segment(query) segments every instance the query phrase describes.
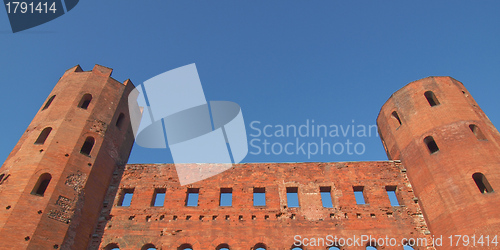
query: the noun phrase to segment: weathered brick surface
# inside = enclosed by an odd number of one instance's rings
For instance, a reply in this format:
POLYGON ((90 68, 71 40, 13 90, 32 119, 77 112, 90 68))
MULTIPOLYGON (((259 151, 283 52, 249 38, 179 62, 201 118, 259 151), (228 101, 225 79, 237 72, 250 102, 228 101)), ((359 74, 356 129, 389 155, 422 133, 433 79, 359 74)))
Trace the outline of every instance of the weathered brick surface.
POLYGON ((128 122, 120 129, 115 126, 116 120, 121 112, 128 118, 127 95, 134 87, 130 81, 120 83, 110 77, 112 70, 97 64, 92 71, 84 72, 78 65, 65 72, 47 99, 54 95, 53 101, 47 109, 43 109, 43 105, 0 170, 0 233, 1 249, 85 249, 95 225, 106 192, 114 170, 117 166, 126 164, 133 142, 133 136, 128 122), (32 192, 40 176, 45 173, 51 174, 51 180, 43 196, 35 195, 32 192), (88 136, 95 137, 95 143, 89 157, 80 153, 80 149, 88 136), (51 132, 43 145, 34 144, 41 132, 45 127, 53 127, 51 132), (92 99, 87 109, 77 107, 85 93, 91 93, 92 99))
MULTIPOLYGON (((382 108, 377 121, 383 142, 390 159, 401 160, 408 170, 408 176, 420 201, 431 232, 435 235, 442 235, 446 238, 451 235, 488 236, 492 237, 500 233, 500 215, 498 211, 500 200, 497 192, 481 194, 471 175, 478 172, 483 173, 494 189, 499 189, 500 177, 500 134, 461 83, 450 77, 429 77, 409 84, 392 95, 382 108), (439 148, 438 152, 431 154, 423 140, 428 136, 432 136, 439 148), (435 106, 430 105, 424 95, 425 91, 433 91, 440 104, 435 106), (487 140, 481 140, 476 137, 469 127, 472 123, 478 126, 487 140), (395 110, 398 114, 402 125, 391 115, 395 110)), ((452 249, 448 243, 443 249, 452 249)), ((490 249, 499 249, 495 245, 490 249)))
MULTIPOLYGON (((423 234, 427 229, 418 205, 414 200, 413 190, 406 177, 403 166, 393 162, 347 162, 343 163, 261 163, 239 164, 223 173, 188 186, 180 186, 173 164, 137 164, 127 165, 121 180, 116 179, 117 184, 111 184, 115 191, 109 193, 106 202, 113 205, 111 210, 101 215, 96 238, 102 238, 99 249, 115 244, 122 249, 140 249, 149 243, 160 249, 175 249, 184 244, 190 244, 196 249, 214 249, 221 244, 228 244, 231 249, 250 249, 259 242, 263 243, 270 249, 290 249, 294 242, 295 234, 307 238, 325 238, 328 234, 344 238, 365 235, 382 238, 388 236, 401 240, 405 238, 427 238, 432 249, 430 237, 423 234), (298 187, 300 208, 287 208, 286 187, 298 187), (266 196, 266 207, 253 207, 253 187, 265 188, 266 196), (199 207, 186 207, 187 188, 199 188, 199 207), (331 194, 334 208, 323 208, 319 187, 331 187, 331 194), (166 188, 166 199, 163 207, 152 207, 152 200, 156 188, 166 188), (220 188, 232 188, 232 207, 220 207, 220 188), (357 206, 352 186, 363 186, 367 204, 357 206), (398 198, 401 206, 391 206, 385 186, 396 186, 398 198), (123 190, 135 189, 130 207, 119 206, 123 190)), ((303 249, 325 249, 326 246, 308 246, 303 249)), ((96 249, 99 241, 95 241, 88 249, 96 249)), ((379 249, 402 249, 399 247, 379 247, 379 249)))
MULTIPOLYGON (((460 82, 448 77, 430 77, 409 84, 392 95, 382 108, 377 121, 384 146, 391 161, 375 162, 308 163, 258 163, 238 164, 223 173, 187 186, 180 186, 174 164, 126 164, 133 142, 133 134, 130 126, 127 98, 134 86, 127 80, 122 84, 111 78, 111 69, 96 65, 92 71, 84 72, 77 66, 65 72, 47 99, 56 94, 50 107, 40 110, 0 169, 0 249, 110 249, 116 247, 123 249, 176 249, 189 243, 194 250, 217 249, 225 243, 232 250, 253 249, 260 243, 268 249, 291 249, 298 239, 309 239, 301 249, 325 249, 330 235, 347 240, 367 235, 375 239, 394 238, 396 246, 378 245, 377 249, 402 249, 403 239, 422 239, 428 242, 414 249, 454 249, 447 240, 448 235, 495 236, 500 230, 500 198, 496 192, 481 193, 471 175, 482 172, 495 191, 500 180, 500 134, 460 82), (51 180, 43 196, 31 194, 39 179, 45 173, 51 174, 51 180), (267 206, 253 207, 253 188, 265 188, 267 206), (199 204, 195 207, 186 207, 187 188, 199 188, 199 204), (221 188, 231 188, 233 205, 224 208, 219 205, 221 188), (288 207, 286 189, 297 188, 300 208, 288 207), (330 187, 333 208, 323 208, 320 187, 330 187), (96 139, 89 157, 79 152, 88 135, 96 139), (156 189, 166 190, 164 206, 155 207, 152 202, 156 189), (367 204, 357 205, 352 187, 362 186, 367 204), (388 186, 395 188, 401 206, 391 206, 386 190, 388 186), (135 190, 129 207, 120 206, 124 190, 135 190), (94 97, 87 109, 77 108, 82 96, 88 92, 94 97), (424 141, 427 136, 432 136, 440 150, 431 154, 424 141), (53 128, 43 145, 34 143, 45 127, 53 128), (424 96, 425 91, 432 91, 440 104, 432 107, 424 96), (127 121, 118 129, 116 121, 122 112, 127 121), (468 127, 475 124, 485 136, 478 136, 468 127), (444 236, 442 247, 434 244, 433 237, 444 236)), ((194 169, 209 168, 210 164, 192 164, 184 166, 194 169)), ((364 249, 364 245, 341 249, 364 249)))

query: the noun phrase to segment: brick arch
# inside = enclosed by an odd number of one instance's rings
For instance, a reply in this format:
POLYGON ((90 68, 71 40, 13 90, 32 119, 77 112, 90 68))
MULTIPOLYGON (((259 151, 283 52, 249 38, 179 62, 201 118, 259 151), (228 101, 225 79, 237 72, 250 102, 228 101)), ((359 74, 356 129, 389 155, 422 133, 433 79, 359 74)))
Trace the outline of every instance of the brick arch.
POLYGON ((224 244, 224 243, 229 245, 230 249, 237 247, 240 242, 235 241, 234 239, 226 236, 220 236, 211 242, 209 250, 215 250, 217 246, 221 245, 219 244, 224 244))
POLYGON ((182 237, 175 241, 174 245, 170 246, 172 250, 177 250, 178 247, 184 244, 190 244, 193 248, 193 250, 206 250, 201 248, 201 245, 195 238, 191 237, 182 237))
POLYGON ((157 250, 162 249, 162 245, 160 241, 156 240, 152 237, 143 237, 139 242, 138 244, 140 245, 141 249, 145 246, 148 245, 153 245, 157 250))
POLYGON ((120 249, 126 249, 127 245, 126 241, 121 238, 112 238, 114 239, 110 239, 102 240, 101 244, 99 248, 101 250, 107 249, 106 248, 107 246, 111 244, 115 244, 119 246, 120 249))
POLYGON ((254 246, 259 243, 265 244, 267 250, 274 249, 279 249, 273 247, 275 246, 271 245, 271 241, 267 238, 262 236, 259 237, 253 238, 253 242, 248 243, 249 245, 245 248, 249 249, 254 250, 254 246))

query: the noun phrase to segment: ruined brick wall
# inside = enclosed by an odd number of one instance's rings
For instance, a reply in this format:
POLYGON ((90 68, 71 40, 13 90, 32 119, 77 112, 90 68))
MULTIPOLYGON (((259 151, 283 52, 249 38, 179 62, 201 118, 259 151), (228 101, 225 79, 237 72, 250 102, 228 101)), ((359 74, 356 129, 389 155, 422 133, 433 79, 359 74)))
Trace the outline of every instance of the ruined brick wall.
MULTIPOLYGON (((233 168, 211 178, 186 186, 180 186, 173 164, 135 164, 127 165, 122 178, 115 177, 105 201, 107 208, 103 210, 90 249, 110 249, 115 246, 123 250, 142 249, 153 246, 157 249, 172 250, 188 243, 195 250, 215 249, 225 243, 233 250, 253 249, 259 243, 265 244, 266 249, 291 249, 298 234, 303 242, 309 244, 302 249, 325 249, 329 241, 322 241, 329 235, 346 238, 370 235, 375 238, 393 237, 398 240, 398 247, 378 246, 378 249, 403 249, 399 244, 403 238, 424 238, 428 240, 428 245, 414 249, 434 249, 418 204, 402 164, 390 162, 301 163, 262 163, 238 164, 233 168), (186 207, 187 188, 199 188, 199 204, 195 207, 186 207), (300 207, 287 207, 287 187, 297 188, 300 207), (232 206, 222 208, 219 203, 221 188, 230 188, 232 192, 232 206), (254 206, 253 200, 254 188, 265 188, 266 206, 254 206), (333 207, 323 208, 320 192, 321 187, 330 187, 333 207), (162 207, 154 207, 152 201, 155 196, 155 190, 165 190, 166 198, 162 207), (367 204, 361 205, 356 204, 353 187, 362 186, 367 204), (395 187, 400 206, 391 206, 386 190, 387 186, 395 187), (130 206, 120 206, 125 190, 134 190, 130 206), (303 239, 317 239, 316 245, 303 239)), ((345 249, 363 249, 365 247, 355 246, 345 249)))
MULTIPOLYGON (((384 146, 390 159, 401 160, 408 170, 408 176, 420 200, 426 220, 432 234, 446 238, 452 235, 466 235, 478 238, 489 236, 490 240, 500 232, 500 215, 497 210, 500 205, 500 195, 493 190, 499 189, 500 177, 500 134, 461 83, 450 77, 429 77, 409 84, 392 95, 382 108, 377 121, 384 146)), ((441 249, 455 249, 448 242, 441 249)), ((484 240, 483 249, 488 249, 484 240)), ((497 245, 489 249, 498 249, 497 245)), ((471 239, 469 247, 473 248, 471 239)), ((458 243, 463 247, 464 241, 458 243)))
POLYGON ((110 77, 112 70, 97 64, 92 71, 85 72, 78 66, 71 68, 62 76, 5 162, 0 169, 0 238, 2 249, 85 249, 95 226, 112 174, 116 167, 125 165, 133 143, 133 136, 129 120, 127 95, 135 86, 128 80, 123 84, 110 77), (95 140, 87 146, 88 153, 82 153, 82 149, 91 136, 95 140), (116 125, 121 113, 124 118, 120 126, 116 125))

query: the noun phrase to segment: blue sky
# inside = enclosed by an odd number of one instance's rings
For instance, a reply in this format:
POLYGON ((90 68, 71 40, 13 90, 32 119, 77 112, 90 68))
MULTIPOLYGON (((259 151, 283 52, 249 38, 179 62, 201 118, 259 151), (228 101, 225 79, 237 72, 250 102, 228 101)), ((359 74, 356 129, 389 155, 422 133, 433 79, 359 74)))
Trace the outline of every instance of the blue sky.
MULTIPOLYGON (((251 122, 259 121, 261 128, 265 125, 303 125, 308 121, 320 125, 373 125, 381 107, 391 94, 408 83, 429 76, 451 76, 463 83, 495 125, 500 124, 499 103, 500 30, 499 1, 424 1, 404 2, 382 1, 236 1, 232 0, 204 1, 82 1, 72 10, 63 16, 43 25, 12 35, 5 10, 0 10, 0 77, 4 91, 0 103, 3 119, 0 128, 3 133, 0 149, 0 160, 3 162, 64 71, 78 64, 85 70, 91 70, 95 63, 114 68, 113 77, 121 82, 129 78, 137 85, 152 77, 169 70, 192 63, 196 63, 207 100, 233 101, 241 106, 248 135, 258 133, 250 127, 251 122)), ((244 162, 362 161, 387 159, 379 138, 374 135, 370 137, 323 137, 327 143, 363 143, 364 153, 318 154, 248 154, 244 162)), ((169 150, 153 150, 134 147, 129 163, 159 163, 172 161, 169 150)), ((249 136, 249 140, 260 139, 256 144, 262 147, 262 140, 283 145, 289 142, 295 142, 296 138, 256 137, 249 136)), ((319 143, 320 138, 300 138, 302 142, 319 143)), ((250 152, 256 153, 256 147, 249 147, 250 152)))

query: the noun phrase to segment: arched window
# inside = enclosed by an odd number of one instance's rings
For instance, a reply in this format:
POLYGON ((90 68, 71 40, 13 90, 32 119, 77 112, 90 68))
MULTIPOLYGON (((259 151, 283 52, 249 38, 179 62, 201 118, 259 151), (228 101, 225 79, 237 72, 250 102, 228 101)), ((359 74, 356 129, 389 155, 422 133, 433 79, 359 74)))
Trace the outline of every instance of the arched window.
POLYGON ((31 193, 31 194, 36 195, 43 196, 51 180, 51 175, 48 173, 43 173, 39 178, 31 193))
POLYGON ((424 93, 424 95, 426 98, 428 102, 431 107, 436 106, 440 104, 434 93, 432 91, 428 91, 424 93))
POLYGON ((326 249, 330 250, 340 250, 340 248, 335 246, 333 246, 326 249))
POLYGON ((83 109, 87 109, 92 99, 92 95, 87 93, 88 94, 83 95, 83 96, 81 100, 78 105, 78 107, 83 109))
POLYGON ((35 142, 34 144, 38 144, 40 145, 44 144, 45 141, 49 135, 52 129, 51 127, 46 127, 48 128, 43 129, 39 136, 35 142))
POLYGON ((490 193, 494 191, 484 175, 485 174, 479 173, 474 173, 472 176, 475 182, 481 193, 490 193))
POLYGON ((193 249, 192 245, 188 244, 183 244, 176 249, 178 250, 193 250, 193 249))
POLYGON ((80 151, 81 154, 88 156, 90 156, 90 154, 94 145, 95 141, 94 138, 89 136, 90 137, 87 137, 80 151))
POLYGON ((431 154, 435 153, 439 151, 439 149, 437 145, 432 136, 426 136, 428 137, 424 138, 424 142, 426 145, 428 149, 431 154))
POLYGON ((51 104, 53 101, 56 95, 54 95, 50 97, 47 101, 42 109, 43 110, 47 109, 51 104))
POLYGON ((140 249, 143 250, 157 250, 157 248, 152 244, 150 243, 145 245, 140 249))
POLYGON ((396 128, 400 128, 399 127, 402 123, 398 114, 396 111, 393 111, 391 115, 391 118, 392 122, 396 128))
POLYGON ((216 248, 216 250, 230 250, 229 245, 225 243, 223 244, 219 244, 216 248))
POLYGON ((301 247, 294 246, 296 247, 292 247, 291 250, 303 250, 303 248, 301 247))
POLYGON ((373 240, 372 242, 369 242, 366 246, 366 250, 374 250, 378 249, 376 248, 376 244, 373 240))
POLYGON ((116 124, 116 125, 120 130, 122 126, 124 121, 124 117, 125 117, 123 113, 120 113, 120 114, 117 119, 116 124))
POLYGON ((107 245, 104 249, 105 250, 120 250, 119 246, 117 246, 119 245, 115 243, 111 243, 107 245))
POLYGON ((414 248, 409 245, 404 245, 403 248, 403 250, 414 250, 414 248))
POLYGON ((258 243, 251 249, 254 250, 267 250, 267 246, 263 243, 258 243))
POLYGON ((472 132, 476 137, 479 140, 487 140, 486 138, 478 126, 474 124, 470 124, 469 127, 472 132))

